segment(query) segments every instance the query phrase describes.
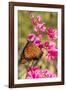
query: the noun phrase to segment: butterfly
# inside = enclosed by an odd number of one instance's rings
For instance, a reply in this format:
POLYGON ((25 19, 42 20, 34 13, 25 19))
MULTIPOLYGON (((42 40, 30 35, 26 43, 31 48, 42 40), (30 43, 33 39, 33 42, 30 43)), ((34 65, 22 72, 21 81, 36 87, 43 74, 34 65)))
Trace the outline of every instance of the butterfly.
POLYGON ((27 42, 23 50, 22 51, 19 62, 20 63, 24 64, 28 61, 33 60, 38 60, 42 55, 42 50, 32 42, 27 42))

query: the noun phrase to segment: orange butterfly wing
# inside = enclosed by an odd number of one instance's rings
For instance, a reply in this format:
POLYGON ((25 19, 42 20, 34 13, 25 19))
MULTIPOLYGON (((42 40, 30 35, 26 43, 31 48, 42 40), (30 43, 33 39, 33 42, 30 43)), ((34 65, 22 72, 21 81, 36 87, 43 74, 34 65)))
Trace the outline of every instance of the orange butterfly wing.
POLYGON ((41 54, 42 53, 40 48, 34 44, 33 43, 29 43, 25 49, 24 51, 24 55, 26 59, 30 59, 39 58, 41 54))
POLYGON ((22 52, 21 57, 19 61, 19 63, 23 63, 23 64, 27 62, 29 60, 33 60, 31 59, 35 60, 34 59, 36 60, 38 59, 42 56, 42 52, 40 48, 31 42, 28 42, 24 48, 22 52))

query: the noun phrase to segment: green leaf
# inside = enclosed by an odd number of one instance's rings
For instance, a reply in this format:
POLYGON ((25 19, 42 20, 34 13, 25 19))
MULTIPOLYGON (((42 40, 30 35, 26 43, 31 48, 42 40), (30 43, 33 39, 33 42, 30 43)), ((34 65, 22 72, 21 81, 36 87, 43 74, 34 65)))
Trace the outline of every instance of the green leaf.
POLYGON ((21 79, 25 79, 27 74, 27 73, 26 69, 22 69, 21 73, 20 71, 19 74, 19 78, 21 79))

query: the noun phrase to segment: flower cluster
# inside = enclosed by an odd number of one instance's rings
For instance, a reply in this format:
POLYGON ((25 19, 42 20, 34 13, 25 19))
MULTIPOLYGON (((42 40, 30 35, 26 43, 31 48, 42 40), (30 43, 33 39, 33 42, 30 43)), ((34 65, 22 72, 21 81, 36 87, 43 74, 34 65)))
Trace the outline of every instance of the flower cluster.
POLYGON ((34 28, 35 33, 36 32, 40 30, 40 31, 45 32, 46 28, 45 23, 42 22, 42 17, 41 16, 37 16, 35 20, 34 16, 32 16, 31 19, 32 23, 35 27, 34 28))
POLYGON ((48 61, 55 60, 57 58, 58 54, 58 49, 56 48, 56 44, 54 42, 50 42, 46 41, 44 45, 45 48, 47 48, 48 53, 46 57, 46 58, 48 61))
POLYGON ((56 77, 56 74, 49 71, 48 69, 42 70, 37 66, 33 67, 29 67, 28 69, 26 78, 29 79, 42 78, 51 78, 56 77))
POLYGON ((35 33, 32 33, 28 35, 28 39, 27 40, 32 42, 36 45, 41 48, 41 50, 44 48, 46 48, 48 53, 46 57, 47 60, 50 61, 56 59, 58 55, 58 50, 54 41, 57 39, 57 30, 51 27, 48 28, 48 30, 46 30, 46 26, 45 23, 42 22, 42 17, 41 16, 37 16, 36 19, 33 15, 31 18, 32 23, 34 26, 34 30, 37 34, 39 31, 43 33, 39 33, 37 36, 35 33), (43 36, 45 32, 46 32, 48 36, 48 40, 44 42, 42 42, 42 40, 44 37, 43 36))
POLYGON ((49 29, 48 27, 48 35, 49 39, 53 40, 57 39, 57 30, 53 29, 55 28, 50 27, 49 29))

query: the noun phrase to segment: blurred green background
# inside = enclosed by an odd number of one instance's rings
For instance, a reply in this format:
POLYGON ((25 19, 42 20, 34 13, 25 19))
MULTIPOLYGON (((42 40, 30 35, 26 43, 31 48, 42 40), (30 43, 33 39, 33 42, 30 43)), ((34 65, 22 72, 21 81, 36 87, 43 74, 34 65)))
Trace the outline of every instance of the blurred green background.
MULTIPOLYGON (((18 13, 18 53, 20 58, 20 55, 22 51, 22 50, 24 47, 27 41, 27 37, 30 32, 32 32, 33 28, 33 26, 31 22, 30 15, 32 14, 36 16, 40 15, 41 17, 42 15, 42 21, 46 23, 46 27, 48 28, 49 27, 53 27, 57 29, 57 17, 58 19, 57 15, 58 16, 56 12, 44 12, 38 11, 40 12, 30 11, 25 11, 19 10, 18 13)), ((57 72, 56 68, 57 62, 46 63, 48 62, 45 60, 41 61, 43 60, 39 60, 37 64, 37 66, 41 67, 41 69, 49 68, 50 70, 56 73, 57 72)), ((27 66, 27 67, 32 65, 33 61, 29 62, 30 63, 27 62, 26 64, 19 66, 19 69, 18 78, 22 79, 20 78, 24 79, 26 76, 26 72, 27 70, 25 66, 27 66)), ((44 39, 44 41, 48 38, 45 36, 44 39)))

